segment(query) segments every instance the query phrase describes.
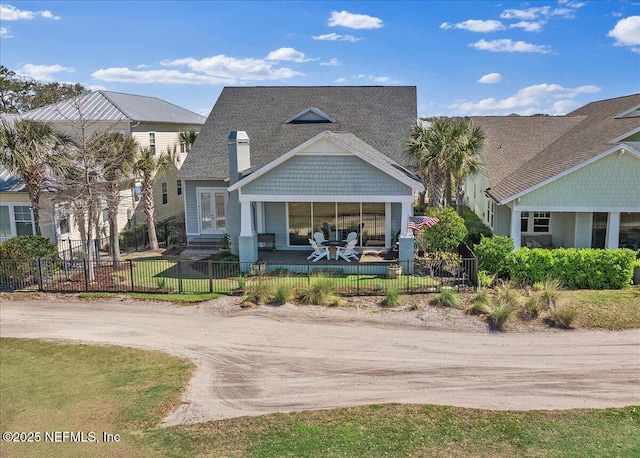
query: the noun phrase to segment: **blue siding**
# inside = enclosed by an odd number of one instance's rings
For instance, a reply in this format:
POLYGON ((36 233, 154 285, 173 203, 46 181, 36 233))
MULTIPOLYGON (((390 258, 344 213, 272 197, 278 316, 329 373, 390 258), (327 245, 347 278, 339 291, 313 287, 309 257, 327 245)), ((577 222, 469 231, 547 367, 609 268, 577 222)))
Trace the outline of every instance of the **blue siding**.
POLYGON ((270 233, 275 233, 276 237, 276 249, 287 249, 287 234, 286 207, 286 203, 276 202, 265 202, 264 205, 265 232, 270 233))
POLYGON ((203 187, 209 187, 213 188, 226 187, 227 185, 222 181, 190 180, 184 180, 185 204, 185 218, 186 232, 189 234, 199 233, 198 208, 197 195, 196 188, 203 187))
POLYGON ((411 188, 357 157, 345 155, 331 155, 327 156, 307 155, 299 155, 292 158, 243 187, 242 192, 246 194, 285 195, 355 195, 400 196, 412 195, 411 188))

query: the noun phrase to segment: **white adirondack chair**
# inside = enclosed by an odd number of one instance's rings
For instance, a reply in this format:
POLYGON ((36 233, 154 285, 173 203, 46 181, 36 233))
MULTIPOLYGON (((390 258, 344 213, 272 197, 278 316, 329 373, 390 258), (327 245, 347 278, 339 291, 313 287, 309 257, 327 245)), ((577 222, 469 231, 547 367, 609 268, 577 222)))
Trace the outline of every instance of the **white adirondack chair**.
POLYGON ((318 245, 322 245, 326 240, 324 234, 321 232, 315 232, 313 235, 313 237, 315 241, 318 245))
POLYGON ((325 256, 330 261, 330 251, 328 246, 319 245, 316 241, 312 239, 308 239, 310 244, 314 250, 307 258, 313 261, 311 262, 316 262, 325 256))
POLYGON ((347 243, 348 243, 352 241, 357 239, 358 235, 357 232, 353 231, 355 232, 351 232, 347 235, 346 242, 347 243))
POLYGON ((351 259, 359 260, 358 255, 355 249, 357 242, 355 239, 347 243, 346 247, 337 247, 336 256, 336 261, 340 257, 346 261, 351 263, 351 259))

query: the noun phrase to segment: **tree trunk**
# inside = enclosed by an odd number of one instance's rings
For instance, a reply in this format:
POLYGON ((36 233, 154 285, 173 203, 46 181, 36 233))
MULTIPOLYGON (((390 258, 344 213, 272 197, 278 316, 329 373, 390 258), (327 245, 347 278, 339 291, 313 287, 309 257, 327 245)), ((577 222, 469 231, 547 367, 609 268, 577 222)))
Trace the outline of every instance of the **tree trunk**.
POLYGON ((112 259, 115 266, 119 264, 121 257, 119 242, 118 213, 118 209, 120 202, 120 196, 119 187, 117 182, 110 182, 107 186, 107 190, 108 194, 107 199, 109 226, 109 241, 112 251, 112 259))
POLYGON ((444 197, 446 206, 451 206, 452 202, 452 184, 451 175, 448 171, 446 174, 445 194, 444 197))
POLYGON ((148 229, 150 249, 153 250, 158 250, 159 246, 155 229, 154 207, 153 194, 153 183, 143 182, 143 188, 142 190, 144 206, 144 210, 146 217, 148 229))
POLYGON ((456 180, 456 207, 457 213, 461 218, 463 215, 463 200, 465 192, 465 185, 464 181, 460 180, 456 180))
POLYGON ((429 206, 435 208, 440 208, 442 204, 446 182, 446 171, 433 166, 429 168, 429 182, 430 186, 429 191, 429 206))

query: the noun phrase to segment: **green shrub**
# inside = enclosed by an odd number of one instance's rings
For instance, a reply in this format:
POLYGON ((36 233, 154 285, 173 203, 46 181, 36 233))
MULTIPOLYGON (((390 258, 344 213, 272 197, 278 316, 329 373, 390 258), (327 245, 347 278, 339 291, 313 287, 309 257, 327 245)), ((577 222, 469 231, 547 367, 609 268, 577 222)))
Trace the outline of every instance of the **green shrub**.
POLYGON ((467 311, 472 314, 477 315, 483 314, 486 315, 490 314, 492 310, 490 305, 491 301, 491 298, 488 292, 484 291, 480 291, 475 294, 471 300, 471 305, 467 311))
POLYGON ((273 289, 271 283, 261 281, 251 286, 246 290, 245 301, 252 302, 256 304, 265 304, 271 301, 273 294, 273 289))
POLYGON ((496 304, 501 305, 507 305, 513 308, 517 307, 521 298, 521 293, 517 289, 513 287, 512 283, 507 281, 501 281, 497 287, 496 285, 496 290, 494 299, 496 304))
POLYGON ((391 307, 394 307, 400 305, 402 299, 402 295, 397 288, 392 288, 387 291, 385 297, 384 305, 391 307))
POLYGON ((506 304, 499 304, 494 308, 489 317, 493 325, 499 330, 503 330, 508 322, 512 318, 513 314, 513 309, 510 305, 506 304))
POLYGON ((479 272, 478 270, 478 282, 480 287, 484 287, 491 288, 495 281, 496 277, 495 273, 494 275, 489 274, 488 272, 484 270, 480 270, 479 272))
POLYGON ((299 299, 301 303, 312 305, 321 305, 325 306, 332 305, 337 305, 339 301, 336 295, 336 287, 334 281, 330 278, 319 275, 313 278, 311 284, 303 290, 299 299))
POLYGON ((21 235, 7 240, 4 242, 0 243, 0 259, 11 259, 15 260, 22 259, 34 259, 47 256, 56 255, 58 253, 56 245, 50 240, 42 236, 30 235, 21 235))
POLYGON ((495 236, 490 238, 486 237, 482 237, 480 243, 474 246, 474 251, 478 259, 478 268, 487 272, 491 275, 495 275, 501 278, 507 278, 509 274, 510 265, 513 258, 514 243, 510 237, 502 236, 495 236))
POLYGON ((468 207, 464 205, 463 210, 463 217, 466 229, 467 229, 467 235, 464 241, 470 247, 480 243, 482 237, 492 237, 493 234, 490 228, 468 207))
POLYGON ((524 246, 513 255, 513 261, 510 266, 510 278, 520 283, 532 285, 536 282, 542 281, 552 272, 552 268, 555 261, 553 250, 538 248, 531 249, 524 246))
POLYGON ((431 304, 446 307, 459 308, 461 301, 460 297, 457 291, 450 289, 444 289, 430 301, 431 304))
POLYGON ((526 298, 520 309, 518 310, 518 314, 520 318, 526 321, 532 320, 538 318, 542 310, 539 296, 533 295, 526 298))
POLYGON ((414 234, 416 240, 421 249, 425 252, 432 251, 455 251, 464 240, 467 234, 467 230, 463 219, 459 216, 453 208, 446 207, 440 208, 428 208, 425 214, 427 216, 438 218, 439 222, 431 227, 425 227, 421 229, 414 234))
POLYGON ((569 306, 563 305, 562 306, 554 307, 551 311, 549 316, 549 320, 556 326, 567 329, 571 328, 576 316, 576 312, 574 308, 569 306))
POLYGON ((223 250, 214 255, 214 260, 223 262, 224 261, 237 261, 239 260, 238 256, 234 255, 231 251, 227 250, 223 250))
POLYGON ((543 281, 549 276, 555 278, 565 287, 571 289, 620 289, 629 285, 633 274, 633 263, 635 259, 635 252, 628 249, 567 249, 561 248, 552 250, 522 248, 514 255, 510 270, 511 278, 531 285, 543 281))
POLYGON ((283 305, 290 301, 293 297, 294 289, 292 285, 287 283, 283 283, 276 289, 275 296, 275 301, 283 305))

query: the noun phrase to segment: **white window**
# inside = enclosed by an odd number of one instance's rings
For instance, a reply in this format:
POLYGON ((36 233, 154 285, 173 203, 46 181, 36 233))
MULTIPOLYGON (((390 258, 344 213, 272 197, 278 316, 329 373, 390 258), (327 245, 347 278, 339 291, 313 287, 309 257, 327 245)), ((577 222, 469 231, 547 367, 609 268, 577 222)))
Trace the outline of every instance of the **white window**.
POLYGON ((149 148, 152 154, 155 154, 156 152, 156 143, 155 132, 149 132, 149 148))
POLYGON ((62 204, 58 204, 57 209, 57 221, 58 231, 60 235, 62 235, 70 233, 70 206, 67 202, 62 204))
POLYGON ((17 235, 34 235, 33 226, 33 220, 31 211, 29 206, 14 206, 14 214, 16 227, 16 231, 17 235))
POLYGON ((550 233, 550 226, 551 212, 522 212, 521 217, 521 232, 526 233, 550 233))
POLYGON ((8 238, 12 237, 10 216, 9 207, 7 206, 0 206, 0 238, 8 238))
POLYGON ((181 180, 177 180, 177 194, 178 196, 182 195, 182 182, 181 180))
POLYGON ((163 206, 164 205, 168 204, 168 189, 166 181, 161 183, 162 201, 163 206))
POLYGON ((182 141, 180 143, 180 153, 182 154, 186 154, 190 151, 188 151, 188 146, 186 142, 182 141))

